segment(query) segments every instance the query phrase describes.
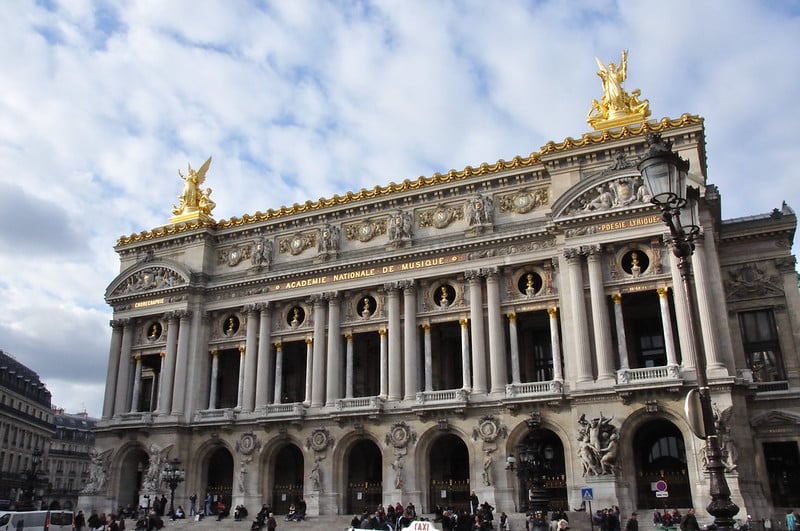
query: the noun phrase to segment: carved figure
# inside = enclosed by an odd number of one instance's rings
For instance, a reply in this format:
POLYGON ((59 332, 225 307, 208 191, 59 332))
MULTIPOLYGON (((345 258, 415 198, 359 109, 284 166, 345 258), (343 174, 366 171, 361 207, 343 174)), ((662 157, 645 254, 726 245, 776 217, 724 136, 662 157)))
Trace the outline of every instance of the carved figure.
POLYGON ((395 473, 394 483, 395 489, 401 489, 404 483, 403 474, 404 461, 402 456, 397 456, 392 464, 392 467, 395 473))
POLYGON ((601 101, 601 106, 613 110, 620 110, 625 109, 630 98, 622 87, 622 83, 626 80, 627 74, 627 50, 622 50, 619 68, 612 62, 606 67, 597 57, 596 59, 599 69, 597 75, 601 78, 604 95, 601 101))
POLYGON ((606 185, 596 187, 598 194, 594 199, 585 205, 584 210, 590 211, 591 210, 606 210, 611 208, 614 203, 614 195, 606 185))
POLYGON ((603 95, 600 101, 593 99, 590 110, 587 115, 587 122, 597 129, 601 129, 608 122, 622 119, 624 123, 629 123, 646 118, 650 113, 648 100, 641 98, 641 91, 637 89, 628 94, 622 86, 627 77, 627 50, 623 50, 619 66, 611 62, 606 66, 599 58, 595 58, 598 66, 597 74, 601 79, 602 83, 603 95))
POLYGON ((738 449, 731 431, 730 421, 732 416, 733 410, 732 405, 721 412, 716 404, 714 404, 713 411, 716 430, 720 440, 720 444, 722 452, 722 461, 725 468, 726 472, 733 472, 738 466, 738 449))
POLYGON ((493 457, 490 450, 486 450, 486 455, 483 462, 483 480, 485 486, 492 486, 493 482, 492 470, 491 469, 493 461, 493 457))
POLYGON ((161 482, 161 473, 168 463, 168 455, 173 446, 172 444, 163 449, 155 443, 151 443, 149 450, 149 465, 144 477, 142 484, 142 490, 146 492, 156 492, 161 482))
POLYGON ((321 253, 326 253, 338 249, 339 235, 339 230, 337 227, 326 224, 319 232, 318 241, 318 251, 321 253))
POLYGON ((188 175, 184 176, 179 169, 178 173, 184 182, 183 192, 178 196, 179 200, 178 206, 173 205, 172 211, 174 215, 178 215, 201 211, 201 198, 204 204, 202 208, 206 210, 204 213, 208 215, 215 205, 208 196, 210 195, 212 189, 207 189, 205 193, 201 191, 200 186, 204 183, 206 174, 210 166, 211 160, 211 156, 196 172, 189 163, 187 171, 188 175))
POLYGON ((310 473, 309 478, 311 481, 312 490, 320 490, 321 482, 321 478, 320 461, 317 457, 315 460, 310 473))
POLYGON ((616 460, 618 448, 618 439, 617 428, 610 424, 614 417, 606 418, 601 412, 600 416, 588 421, 583 414, 578 421, 581 426, 578 437, 578 456, 581 462, 584 476, 595 475, 612 474, 616 460))
POLYGON ((269 265, 271 262, 273 247, 272 241, 271 241, 264 237, 263 237, 255 242, 251 260, 254 265, 258 266, 269 265))
POLYGON ((491 224, 493 219, 493 201, 491 197, 478 194, 467 201, 466 207, 467 221, 470 226, 476 225, 491 224))
POLYGON ((398 210, 390 219, 390 226, 388 232, 390 241, 397 241, 408 240, 412 238, 412 227, 413 221, 410 213, 404 212, 402 210, 398 210))
POLYGON ((92 446, 89 450, 90 464, 90 478, 82 491, 86 493, 95 493, 104 490, 107 484, 108 467, 114 450, 111 449, 100 452, 92 446))

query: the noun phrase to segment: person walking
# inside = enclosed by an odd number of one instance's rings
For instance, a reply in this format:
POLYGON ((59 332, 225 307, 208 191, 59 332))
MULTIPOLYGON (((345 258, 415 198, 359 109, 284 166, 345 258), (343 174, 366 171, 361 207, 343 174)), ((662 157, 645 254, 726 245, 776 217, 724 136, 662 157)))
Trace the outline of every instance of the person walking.
POLYGON ((680 524, 680 531, 700 531, 699 525, 697 521, 694 508, 690 508, 685 516, 681 519, 680 524))
POLYGON ((189 497, 190 503, 190 512, 189 516, 194 517, 197 513, 197 495, 198 494, 194 493, 189 497))
POLYGON ((625 527, 625 531, 638 531, 638 517, 636 512, 633 512, 627 522, 625 527))
POLYGON ((786 517, 787 531, 794 531, 797 526, 797 518, 793 510, 789 510, 786 517))

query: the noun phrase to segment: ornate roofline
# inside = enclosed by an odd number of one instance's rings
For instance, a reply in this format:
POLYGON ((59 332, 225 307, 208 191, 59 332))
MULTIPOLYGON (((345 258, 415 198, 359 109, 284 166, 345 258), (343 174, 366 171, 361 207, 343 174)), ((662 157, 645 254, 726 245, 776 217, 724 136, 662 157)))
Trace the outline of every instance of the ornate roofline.
POLYGON ((290 207, 282 206, 278 209, 269 209, 265 212, 257 211, 254 215, 247 214, 216 222, 209 220, 200 220, 173 224, 138 233, 120 237, 117 242, 117 247, 156 239, 202 228, 223 229, 239 227, 298 214, 303 214, 330 207, 346 205, 355 202, 383 197, 395 194, 465 179, 470 177, 491 174, 513 169, 529 167, 542 162, 542 157, 567 152, 574 149, 597 145, 607 142, 694 125, 704 124, 704 118, 686 113, 678 119, 662 118, 659 122, 651 121, 622 127, 618 129, 590 132, 585 133, 580 139, 567 138, 559 143, 551 141, 525 158, 518 156, 509 161, 501 159, 491 165, 485 162, 476 167, 467 166, 461 171, 451 170, 445 174, 435 173, 429 177, 421 176, 414 181, 407 179, 399 184, 391 182, 386 186, 377 185, 372 189, 362 189, 358 192, 348 192, 342 196, 337 194, 330 198, 321 198, 316 201, 309 200, 302 204, 296 203, 290 207))

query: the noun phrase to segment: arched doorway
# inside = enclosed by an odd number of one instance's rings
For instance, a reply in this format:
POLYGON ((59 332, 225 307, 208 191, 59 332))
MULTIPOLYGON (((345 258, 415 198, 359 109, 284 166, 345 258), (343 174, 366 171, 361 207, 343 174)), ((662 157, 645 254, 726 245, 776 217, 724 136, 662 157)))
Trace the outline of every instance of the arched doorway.
POLYGON ((517 478, 519 494, 517 504, 521 512, 533 507, 539 502, 550 510, 560 510, 569 511, 566 483, 566 468, 563 445, 559 437, 551 430, 539 427, 538 423, 529 423, 530 428, 516 448, 517 456, 517 465, 515 471, 517 478), (536 480, 532 478, 531 474, 536 474, 536 480), (537 463, 535 468, 531 466, 533 462, 537 463), (531 462, 526 463, 526 459, 531 462))
POLYGON ((648 422, 639 427, 633 441, 635 456, 637 483, 637 509, 665 509, 669 507, 693 507, 688 474, 686 452, 683 436, 678 428, 669 421, 661 419, 648 422), (659 481, 666 481, 668 497, 658 497, 652 486, 659 481))
POLYGON ((133 448, 123 459, 121 466, 118 505, 125 508, 129 505, 135 508, 146 503, 140 500, 142 484, 149 465, 149 457, 146 451, 141 448, 133 448))
POLYGON ((469 510, 470 479, 469 478, 470 472, 469 453, 465 443, 457 436, 453 434, 445 434, 437 439, 432 445, 429 457, 430 483, 429 488, 429 507, 434 508, 437 504, 447 507, 469 510))
POLYGON ((220 498, 227 507, 230 507, 232 495, 233 467, 233 458, 230 452, 225 448, 217 448, 211 455, 208 461, 207 468, 207 481, 206 492, 211 495, 212 501, 216 503, 220 498))
POLYGON ((298 501, 302 497, 304 480, 304 460, 301 452, 294 444, 287 444, 280 449, 275 456, 274 465, 272 493, 272 509, 277 514, 287 514, 290 504, 298 501))
POLYGON ((347 459, 347 476, 346 480, 347 488, 346 513, 360 513, 365 509, 371 512, 382 502, 383 487, 382 482, 382 456, 378 447, 371 440, 361 440, 354 444, 350 450, 347 459))

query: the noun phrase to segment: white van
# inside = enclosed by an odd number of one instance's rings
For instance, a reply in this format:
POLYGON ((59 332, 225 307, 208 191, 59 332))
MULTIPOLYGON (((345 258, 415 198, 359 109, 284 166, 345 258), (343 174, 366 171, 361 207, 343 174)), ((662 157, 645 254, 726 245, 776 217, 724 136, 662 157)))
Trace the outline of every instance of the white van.
POLYGON ((73 527, 74 515, 72 511, 27 511, 25 512, 9 512, 5 513, 0 516, 0 531, 71 531, 73 527))

